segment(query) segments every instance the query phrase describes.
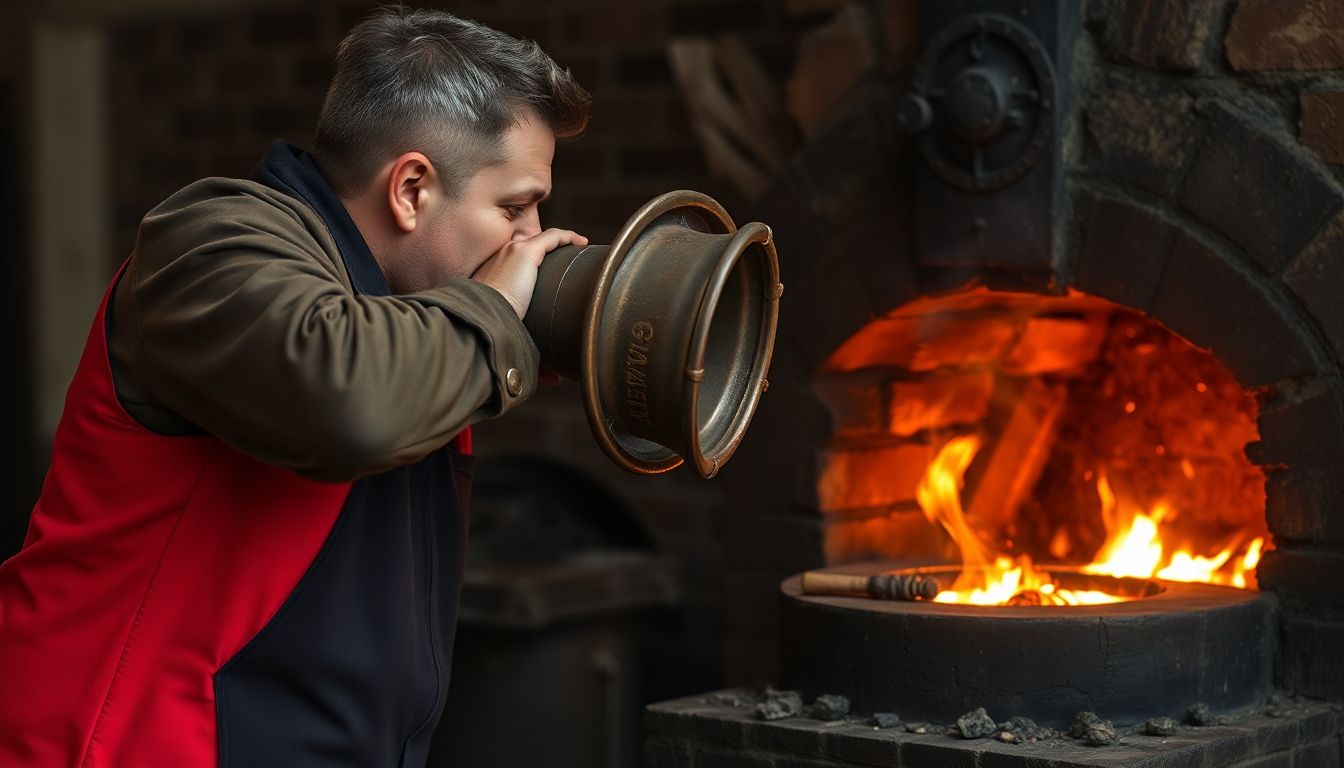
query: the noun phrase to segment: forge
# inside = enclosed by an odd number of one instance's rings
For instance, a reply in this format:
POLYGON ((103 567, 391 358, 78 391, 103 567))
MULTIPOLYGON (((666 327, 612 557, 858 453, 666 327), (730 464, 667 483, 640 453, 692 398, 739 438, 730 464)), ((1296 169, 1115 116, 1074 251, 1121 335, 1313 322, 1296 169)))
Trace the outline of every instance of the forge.
MULTIPOLYGON (((783 631, 789 641, 784 647, 782 685, 813 698, 832 691, 844 691, 856 711, 897 712, 909 720, 950 723, 975 708, 1029 718, 1042 725, 1067 730, 1078 711, 1102 712, 1117 725, 1134 725, 1159 716, 1182 720, 1198 702, 1222 713, 1264 701, 1272 689, 1274 607, 1272 601, 1256 592, 1202 584, 1112 577, 1057 569, 1051 575, 1061 589, 1099 591, 1123 598, 1115 603, 1068 606, 981 606, 804 594, 798 576, 784 582, 783 631)), ((868 574, 886 570, 886 565, 843 566, 846 572, 868 574)), ((926 569, 955 579, 960 568, 926 569)))
POLYGON ((834 432, 827 445, 818 484, 828 562, 878 558, 961 562, 969 568, 934 599, 983 605, 1027 602, 1063 605, 1108 599, 1100 595, 1056 593, 1035 563, 1070 563, 1093 573, 1254 587, 1254 570, 1270 537, 1263 512, 1265 472, 1246 458, 1246 446, 1258 441, 1258 404, 1212 354, 1191 344, 1150 318, 1093 297, 1036 298, 976 289, 947 297, 915 301, 865 326, 833 353, 817 376, 816 387, 833 416, 834 432))
POLYGON ((782 684, 815 696, 832 689, 845 691, 857 707, 947 723, 979 705, 1065 729, 1078 711, 1102 711, 1119 723, 1134 724, 1155 716, 1182 717, 1197 702, 1225 712, 1263 700, 1272 689, 1276 605, 1257 593, 1254 572, 1270 535, 1263 515, 1265 473, 1246 457, 1245 447, 1258 440, 1256 401, 1209 351, 1198 348, 1149 317, 1091 296, 1033 297, 978 288, 913 301, 864 326, 829 355, 814 382, 833 422, 818 482, 828 573, 921 573, 940 585, 930 601, 881 601, 841 595, 808 595, 799 576, 784 581, 782 684))
POLYGON ((649 710, 646 755, 657 765, 971 766, 1338 766, 1341 674, 1337 559, 1324 555, 1344 540, 1344 404, 1335 293, 1315 281, 1336 271, 1344 203, 1338 178, 1286 129, 1297 87, 1231 70, 1255 4, 958 1, 868 6, 879 60, 836 117, 789 161, 753 216, 775 228, 786 298, 768 393, 726 479, 736 490, 725 528, 728 680, 747 687, 659 704, 649 710), (805 574, 932 577, 937 589, 904 600, 803 590, 805 574), (1081 714, 1107 721, 1109 738, 1078 735, 1081 714), (1055 729, 1038 739, 1017 736, 1013 717, 1055 729))
POLYGON ((829 355, 814 383, 833 418, 818 484, 828 573, 922 574, 940 585, 931 600, 878 600, 856 596, 806 594, 800 576, 783 582, 781 684, 813 696, 842 690, 860 710, 899 712, 912 719, 950 722, 978 706, 1066 729, 1078 711, 1102 712, 1124 726, 1160 716, 1180 719, 1196 703, 1224 713, 1265 700, 1272 687, 1277 605, 1255 589, 1255 568, 1269 536, 1264 516, 1264 471, 1247 460, 1245 446, 1258 440, 1256 402, 1210 352, 1195 347, 1150 318, 1092 296, 1032 297, 977 288, 947 296, 917 300, 867 324, 829 355))

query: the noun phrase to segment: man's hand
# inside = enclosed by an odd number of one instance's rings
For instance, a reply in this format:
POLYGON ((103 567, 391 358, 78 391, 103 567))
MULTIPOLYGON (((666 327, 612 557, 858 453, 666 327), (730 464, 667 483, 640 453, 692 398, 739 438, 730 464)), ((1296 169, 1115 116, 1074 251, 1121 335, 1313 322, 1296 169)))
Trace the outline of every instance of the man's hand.
POLYGON ((570 230, 548 229, 529 239, 510 242, 481 264, 470 278, 495 288, 507 299, 521 319, 525 316, 535 288, 538 270, 546 253, 565 245, 587 246, 589 239, 570 230))

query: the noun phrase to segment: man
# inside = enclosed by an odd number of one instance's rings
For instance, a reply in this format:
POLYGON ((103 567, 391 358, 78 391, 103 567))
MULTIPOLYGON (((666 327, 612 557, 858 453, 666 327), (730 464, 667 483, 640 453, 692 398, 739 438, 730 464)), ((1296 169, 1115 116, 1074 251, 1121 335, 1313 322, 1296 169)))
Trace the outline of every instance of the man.
POLYGON ((521 323, 545 252, 587 240, 571 231, 539 228, 537 205, 548 196, 555 138, 580 134, 588 117, 589 96, 535 45, 445 14, 391 9, 360 23, 342 43, 311 156, 280 142, 248 180, 205 179, 179 191, 144 218, 135 251, 110 288, 67 396, 49 473, 22 551, 0 567, 0 766, 423 766, 446 691, 463 557, 471 423, 506 412, 535 391, 539 355, 521 323))

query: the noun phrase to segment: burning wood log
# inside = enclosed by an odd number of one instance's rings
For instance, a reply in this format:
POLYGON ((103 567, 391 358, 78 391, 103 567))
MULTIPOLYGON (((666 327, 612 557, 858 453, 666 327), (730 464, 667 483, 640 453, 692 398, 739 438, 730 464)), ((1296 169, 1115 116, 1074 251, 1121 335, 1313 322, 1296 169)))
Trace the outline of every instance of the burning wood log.
POLYGON ((804 594, 820 595, 865 596, 882 599, 903 600, 930 600, 938 594, 940 586, 936 579, 926 574, 877 574, 869 576, 818 571, 809 571, 802 574, 802 590, 804 594))

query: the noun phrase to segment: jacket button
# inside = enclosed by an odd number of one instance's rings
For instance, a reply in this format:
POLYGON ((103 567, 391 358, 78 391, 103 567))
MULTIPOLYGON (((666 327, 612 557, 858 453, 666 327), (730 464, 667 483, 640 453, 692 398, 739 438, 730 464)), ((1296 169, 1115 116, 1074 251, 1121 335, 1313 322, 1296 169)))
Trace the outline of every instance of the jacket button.
POLYGON ((523 383, 521 373, 515 368, 510 368, 507 372, 505 377, 507 390, 511 396, 518 396, 523 391, 523 383))

